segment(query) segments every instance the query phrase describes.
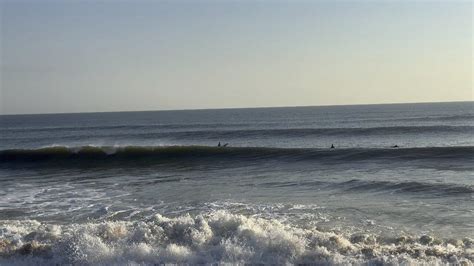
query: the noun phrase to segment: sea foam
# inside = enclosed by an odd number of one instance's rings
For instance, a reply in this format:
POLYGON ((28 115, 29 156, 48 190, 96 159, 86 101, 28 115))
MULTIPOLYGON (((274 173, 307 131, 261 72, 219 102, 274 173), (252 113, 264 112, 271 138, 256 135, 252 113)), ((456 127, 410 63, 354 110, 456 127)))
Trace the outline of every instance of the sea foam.
POLYGON ((401 235, 389 238, 376 235, 355 233, 345 234, 334 231, 323 231, 315 227, 305 228, 273 219, 253 217, 222 211, 212 211, 193 216, 188 214, 175 217, 168 217, 158 214, 140 221, 108 221, 59 225, 34 221, 1 221, 0 226, 0 264, 27 265, 74 264, 127 265, 151 265, 164 263, 193 264, 225 263, 306 264, 430 264, 452 264, 473 265, 474 253, 474 240, 469 238, 459 239, 437 239, 430 235, 416 236, 401 235))

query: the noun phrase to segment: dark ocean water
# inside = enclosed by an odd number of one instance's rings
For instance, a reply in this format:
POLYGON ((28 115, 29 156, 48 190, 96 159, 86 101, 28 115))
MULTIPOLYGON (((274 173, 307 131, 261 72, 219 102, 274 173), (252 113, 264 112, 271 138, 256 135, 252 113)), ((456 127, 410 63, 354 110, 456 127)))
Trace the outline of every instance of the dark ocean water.
POLYGON ((474 102, 454 103, 241 109, 0 116, 0 264, 123 264, 127 265, 166 263, 323 263, 336 264, 421 263, 432 264, 459 263, 474 264, 474 102), (229 147, 217 147, 218 142, 229 143, 229 147))

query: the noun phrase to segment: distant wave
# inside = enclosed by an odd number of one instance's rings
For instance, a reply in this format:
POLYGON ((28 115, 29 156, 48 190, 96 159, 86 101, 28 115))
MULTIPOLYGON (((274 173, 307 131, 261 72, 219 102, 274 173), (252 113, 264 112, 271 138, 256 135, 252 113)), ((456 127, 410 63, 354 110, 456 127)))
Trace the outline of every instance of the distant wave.
POLYGON ((420 137, 438 138, 447 135, 448 140, 465 138, 469 142, 469 136, 474 135, 474 126, 414 126, 392 127, 365 127, 351 128, 347 127, 327 128, 286 128, 244 129, 215 126, 210 128, 206 127, 200 128, 171 128, 155 126, 148 128, 143 128, 132 126, 125 126, 121 128, 99 128, 87 130, 79 129, 71 129, 58 134, 56 129, 50 129, 43 131, 32 130, 19 134, 13 131, 0 133, 0 142, 30 141, 33 139, 45 143, 58 141, 62 143, 68 143, 80 139, 91 139, 102 140, 119 139, 148 141, 146 140, 180 143, 180 142, 191 143, 223 141, 234 142, 240 142, 250 140, 254 143, 258 143, 262 139, 275 139, 275 143, 283 139, 312 139, 324 139, 329 140, 349 138, 367 139, 372 138, 399 138, 412 139, 420 137))
POLYGON ((306 187, 315 188, 334 189, 346 191, 353 191, 393 193, 424 193, 432 195, 445 196, 474 195, 474 187, 472 186, 449 183, 434 183, 411 181, 378 181, 370 180, 352 179, 352 180, 341 182, 333 182, 329 180, 316 180, 272 182, 262 183, 258 186, 269 187, 306 187))
MULTIPOLYGON (((226 127, 224 128, 233 127, 243 127, 248 126, 253 124, 249 123, 188 123, 184 124, 178 123, 163 123, 161 124, 125 124, 103 125, 79 126, 59 126, 37 127, 12 127, 0 128, 0 131, 11 132, 19 132, 30 131, 41 132, 45 131, 48 132, 52 130, 57 131, 76 131, 105 130, 137 129, 170 129, 193 128, 207 128, 226 127)), ((263 122, 258 125, 264 124, 267 125, 275 125, 276 123, 263 122)))
POLYGON ((152 125, 121 125, 78 127, 31 128, 13 129, 0 129, 13 138, 15 133, 28 131, 29 132, 40 132, 47 133, 53 131, 58 131, 75 132, 74 136, 81 135, 91 135, 90 131, 95 131, 94 136, 111 136, 147 137, 167 137, 172 136, 186 138, 214 139, 229 138, 251 138, 267 136, 275 137, 295 137, 318 136, 357 136, 380 135, 414 134, 445 133, 470 133, 474 134, 474 126, 449 126, 443 125, 421 126, 393 126, 371 127, 337 127, 333 128, 323 127, 299 127, 295 125, 291 128, 282 128, 270 123, 263 128, 255 128, 255 126, 250 124, 214 124, 193 124, 191 130, 189 125, 174 124, 152 125), (252 125, 251 129, 245 128, 252 125))
POLYGON ((372 181, 358 180, 354 179, 337 185, 343 187, 351 191, 357 190, 366 191, 368 190, 373 191, 387 191, 401 193, 425 193, 436 194, 445 196, 446 195, 474 194, 474 187, 471 186, 454 184, 444 183, 440 184, 411 181, 407 182, 381 181, 372 181))
POLYGON ((213 211, 194 215, 185 215, 174 217, 168 217, 158 214, 138 221, 108 221, 67 224, 51 224, 30 220, 0 221, 0 264, 43 265, 135 265, 180 264, 192 265, 201 264, 260 264, 283 265, 287 264, 344 265, 415 265, 419 264, 428 265, 450 264, 459 265, 472 265, 474 240, 469 238, 444 240, 428 235, 409 235, 401 232, 393 237, 359 232, 340 233, 340 230, 330 231, 321 230, 315 226, 306 226, 260 217, 253 217, 221 211, 213 211))
POLYGON ((281 137, 308 137, 329 136, 333 137, 342 136, 376 136, 381 135, 385 136, 389 135, 406 134, 423 134, 462 133, 470 133, 474 134, 474 127, 470 126, 398 126, 396 127, 364 127, 356 128, 350 127, 328 128, 293 128, 255 129, 215 130, 204 130, 182 131, 168 133, 178 137, 216 139, 220 139, 227 138, 229 139, 236 138, 281 137))
POLYGON ((146 161, 152 162, 180 160, 204 160, 209 162, 223 160, 235 160, 242 161, 253 160, 312 161, 318 160, 328 162, 333 162, 382 159, 387 160, 413 160, 428 159, 439 160, 443 159, 460 160, 474 160, 474 146, 456 147, 397 148, 375 149, 360 148, 340 149, 333 149, 277 148, 255 147, 221 147, 199 146, 82 146, 76 147, 54 146, 35 149, 13 149, 0 151, 0 163, 31 162, 52 161, 72 161, 81 160, 98 162, 115 161, 127 161, 131 162, 146 161))
POLYGON ((405 121, 422 121, 420 122, 429 121, 437 121, 444 122, 449 121, 447 122, 460 121, 471 121, 474 119, 474 115, 472 114, 462 114, 458 115, 450 115, 428 116, 424 116, 408 117, 398 118, 380 119, 382 118, 375 119, 371 118, 361 119, 363 121, 367 121, 365 122, 372 121, 376 122, 383 121, 398 121, 396 122, 405 121))
MULTIPOLYGON (((269 127, 281 125, 281 122, 260 121, 240 122, 233 122, 225 121, 226 122, 190 123, 166 123, 144 124, 121 124, 99 125, 79 125, 73 126, 69 125, 59 126, 48 126, 44 127, 38 126, 20 126, 4 127, 0 128, 0 131, 18 132, 29 131, 48 131, 53 130, 58 131, 85 131, 101 129, 119 130, 127 128, 148 129, 159 128, 163 129, 200 128, 218 128, 241 127, 269 126, 269 127)), ((398 122, 435 121, 445 122, 460 121, 474 121, 474 115, 469 113, 464 114, 448 115, 439 115, 404 117, 397 117, 375 118, 368 117, 366 118, 354 118, 356 122, 398 122)), ((298 124, 307 125, 308 121, 292 122, 292 125, 298 124)))

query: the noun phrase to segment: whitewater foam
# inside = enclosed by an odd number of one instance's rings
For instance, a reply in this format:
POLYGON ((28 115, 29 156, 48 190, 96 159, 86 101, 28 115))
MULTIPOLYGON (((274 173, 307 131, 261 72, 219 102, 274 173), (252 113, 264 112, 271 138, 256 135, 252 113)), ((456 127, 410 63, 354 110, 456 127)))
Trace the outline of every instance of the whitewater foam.
POLYGON ((65 225, 42 223, 33 220, 25 221, 1 221, 0 226, 0 264, 29 265, 68 264, 108 264, 130 265, 137 264, 150 265, 164 263, 206 264, 211 263, 251 263, 280 264, 296 263, 323 264, 369 264, 373 263, 402 264, 406 263, 427 264, 452 264, 473 265, 474 253, 474 240, 468 238, 445 240, 426 235, 417 237, 404 235, 393 238, 386 238, 376 235, 356 233, 348 235, 334 231, 322 231, 316 227, 305 228, 275 220, 234 214, 224 211, 215 211, 192 216, 188 214, 175 217, 168 217, 158 214, 148 219, 137 221, 107 221, 65 225))

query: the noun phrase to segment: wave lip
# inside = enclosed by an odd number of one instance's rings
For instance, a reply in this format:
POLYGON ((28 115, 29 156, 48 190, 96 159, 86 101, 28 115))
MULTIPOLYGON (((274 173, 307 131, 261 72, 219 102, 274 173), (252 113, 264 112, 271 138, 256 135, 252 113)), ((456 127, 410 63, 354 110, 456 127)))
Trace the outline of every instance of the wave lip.
POLYGON ((289 148, 247 147, 225 147, 197 146, 84 146, 75 147, 56 146, 36 149, 12 149, 0 151, 0 163, 31 162, 52 161, 95 160, 100 159, 104 161, 149 159, 153 161, 189 159, 216 160, 234 159, 241 160, 264 160, 269 159, 301 161, 308 160, 331 161, 351 161, 376 159, 407 160, 430 159, 453 159, 474 161, 474 146, 446 147, 406 148, 393 149, 389 148, 376 149, 358 148, 339 149, 289 148))
POLYGON ((269 219, 234 214, 224 211, 214 211, 194 216, 188 214, 176 217, 168 217, 158 214, 149 219, 138 221, 93 222, 82 224, 59 225, 55 224, 45 224, 35 221, 0 221, 0 264, 23 264, 27 265, 50 264, 96 264, 107 265, 111 264, 126 265, 134 264, 151 265, 167 263, 193 264, 230 263, 271 264, 355 264, 455 264, 472 265, 474 257, 472 251, 474 240, 469 238, 446 240, 427 235, 415 236, 400 235, 395 237, 384 237, 379 235, 360 233, 345 234, 318 230, 313 227, 302 227, 269 219))

